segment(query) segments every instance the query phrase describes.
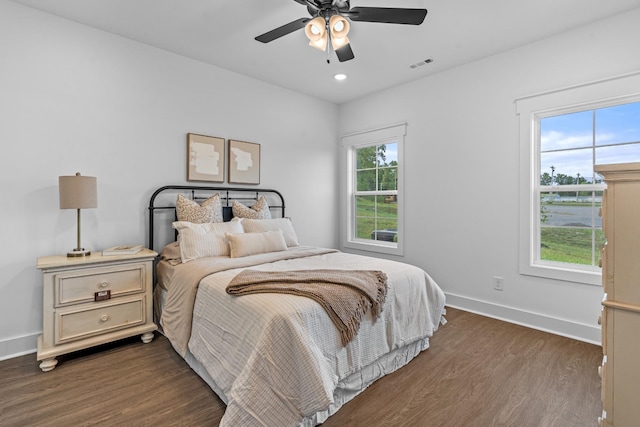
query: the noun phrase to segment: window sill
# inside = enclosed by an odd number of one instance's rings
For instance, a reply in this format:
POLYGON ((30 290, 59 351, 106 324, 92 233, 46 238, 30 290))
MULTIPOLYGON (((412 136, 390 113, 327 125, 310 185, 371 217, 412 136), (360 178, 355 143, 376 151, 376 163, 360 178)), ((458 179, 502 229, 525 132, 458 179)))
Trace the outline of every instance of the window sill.
POLYGON ((602 276, 600 268, 594 267, 594 270, 585 270, 583 271, 564 267, 559 263, 556 265, 520 265, 520 274, 525 275, 577 283, 594 286, 602 286, 602 276))
POLYGON ((385 243, 381 241, 357 240, 352 240, 344 242, 344 247, 354 249, 365 251, 388 254, 391 255, 403 256, 403 249, 400 245, 393 243, 385 243))

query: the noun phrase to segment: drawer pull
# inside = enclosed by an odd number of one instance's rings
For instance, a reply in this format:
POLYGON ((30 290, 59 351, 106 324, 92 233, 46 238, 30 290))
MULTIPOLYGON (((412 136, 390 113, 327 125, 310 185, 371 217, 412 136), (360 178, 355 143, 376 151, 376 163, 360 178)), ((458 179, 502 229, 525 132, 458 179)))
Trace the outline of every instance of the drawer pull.
POLYGON ((104 322, 105 322, 109 320, 109 315, 107 314, 103 314, 100 318, 101 321, 104 322))
POLYGON ((602 370, 603 366, 598 366, 598 374, 601 379, 602 377, 602 370))
POLYGON ((109 286, 109 282, 105 281, 103 281, 98 285, 102 288, 105 288, 109 286))
POLYGON ((602 316, 601 314, 598 318, 597 324, 600 325, 602 325, 602 316))
POLYGON ((603 262, 601 257, 598 262, 599 267, 602 268, 603 262))

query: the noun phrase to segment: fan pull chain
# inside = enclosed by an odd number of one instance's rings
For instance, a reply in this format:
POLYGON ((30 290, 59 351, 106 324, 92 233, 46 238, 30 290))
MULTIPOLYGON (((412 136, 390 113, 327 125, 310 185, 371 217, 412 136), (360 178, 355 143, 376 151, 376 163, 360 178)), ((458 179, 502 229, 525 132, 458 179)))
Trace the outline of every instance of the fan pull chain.
POLYGON ((327 64, 330 64, 330 59, 332 46, 330 38, 330 29, 327 23, 327 30, 326 28, 327 34, 327 64))

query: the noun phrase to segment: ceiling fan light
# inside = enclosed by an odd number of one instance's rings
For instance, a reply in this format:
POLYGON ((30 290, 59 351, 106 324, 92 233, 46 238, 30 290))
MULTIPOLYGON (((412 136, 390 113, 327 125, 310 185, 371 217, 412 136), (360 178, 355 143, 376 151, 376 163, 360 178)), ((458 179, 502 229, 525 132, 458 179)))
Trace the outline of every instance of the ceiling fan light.
POLYGON ((332 15, 329 21, 329 26, 332 38, 346 38, 347 35, 350 29, 350 25, 348 21, 344 17, 340 15, 332 15))
POLYGON ((309 40, 314 41, 319 39, 325 37, 325 20, 321 17, 316 17, 307 23, 305 27, 305 33, 309 40))
POLYGON ((305 34, 309 39, 309 45, 315 48, 322 50, 326 50, 327 40, 326 30, 325 28, 326 24, 324 18, 320 17, 316 17, 307 23, 305 27, 305 34))
POLYGON ((349 38, 345 36, 341 38, 336 37, 332 36, 331 39, 333 49, 336 50, 348 44, 349 44, 349 38))
POLYGON ((314 41, 310 39, 309 45, 317 49, 322 50, 326 50, 327 44, 327 38, 326 36, 322 38, 314 41))

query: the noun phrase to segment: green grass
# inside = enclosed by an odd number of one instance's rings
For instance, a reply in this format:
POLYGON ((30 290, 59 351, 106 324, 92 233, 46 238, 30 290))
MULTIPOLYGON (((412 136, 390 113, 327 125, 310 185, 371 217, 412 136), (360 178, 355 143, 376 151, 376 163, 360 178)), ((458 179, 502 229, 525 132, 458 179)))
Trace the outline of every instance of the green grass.
POLYGON ((371 239, 371 232, 376 229, 378 230, 382 230, 390 228, 397 228, 397 220, 393 219, 381 219, 379 218, 376 225, 374 218, 368 217, 356 217, 356 238, 371 239))
MULTIPOLYGON (((543 260, 586 265, 593 265, 592 258, 592 236, 590 228, 543 227, 541 230, 541 259, 543 260)), ((596 240, 596 251, 598 251, 600 246, 605 240, 602 230, 598 229, 595 236, 596 240)), ((595 261, 599 260, 599 254, 596 254, 595 261)))
POLYGON ((388 203, 384 202, 384 196, 377 196, 378 201, 377 206, 377 211, 376 213, 375 196, 362 196, 356 198, 356 238, 371 239, 371 232, 375 230, 381 230, 391 228, 397 228, 397 203, 393 202, 388 203))

